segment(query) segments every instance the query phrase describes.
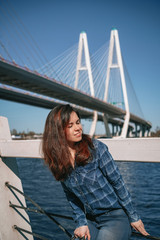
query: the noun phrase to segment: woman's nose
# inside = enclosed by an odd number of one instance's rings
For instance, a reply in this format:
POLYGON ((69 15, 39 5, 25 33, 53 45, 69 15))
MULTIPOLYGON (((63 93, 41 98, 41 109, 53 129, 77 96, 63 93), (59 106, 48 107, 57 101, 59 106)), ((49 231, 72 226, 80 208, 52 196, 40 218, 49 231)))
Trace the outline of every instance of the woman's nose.
POLYGON ((75 130, 79 130, 80 129, 80 125, 75 125, 75 130))

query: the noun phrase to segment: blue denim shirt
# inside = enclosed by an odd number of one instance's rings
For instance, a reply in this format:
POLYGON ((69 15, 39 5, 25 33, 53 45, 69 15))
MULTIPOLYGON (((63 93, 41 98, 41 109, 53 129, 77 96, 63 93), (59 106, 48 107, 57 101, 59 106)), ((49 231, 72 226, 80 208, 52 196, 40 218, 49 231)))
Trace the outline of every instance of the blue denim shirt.
POLYGON ((78 227, 85 225, 87 225, 87 221, 86 214, 94 216, 104 213, 113 209, 123 208, 127 214, 131 223, 139 220, 139 217, 136 212, 132 204, 131 198, 129 193, 126 188, 123 180, 116 164, 109 152, 107 146, 103 143, 97 140, 93 140, 94 150, 91 150, 93 158, 87 165, 83 166, 75 166, 74 170, 70 174, 65 181, 61 182, 63 188, 67 198, 73 210, 74 214, 74 219, 78 227))

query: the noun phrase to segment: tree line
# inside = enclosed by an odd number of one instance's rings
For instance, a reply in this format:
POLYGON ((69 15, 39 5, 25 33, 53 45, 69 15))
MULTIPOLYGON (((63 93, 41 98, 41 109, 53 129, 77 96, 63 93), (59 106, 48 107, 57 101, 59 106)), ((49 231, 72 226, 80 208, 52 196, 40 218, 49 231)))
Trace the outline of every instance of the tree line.
POLYGON ((154 132, 151 132, 151 137, 160 137, 160 127, 156 127, 156 128, 154 132))
POLYGON ((34 138, 35 135, 40 136, 43 134, 41 133, 36 133, 33 131, 29 131, 25 132, 25 131, 20 132, 22 131, 18 132, 16 129, 12 129, 11 131, 11 135, 14 136, 18 136, 23 139, 28 138, 26 137, 34 138))
MULTIPOLYGON (((36 133, 33 131, 29 131, 26 133, 25 131, 19 132, 15 129, 11 130, 11 135, 14 136, 12 135, 17 136, 19 136, 24 139, 28 137, 32 138, 36 135, 42 136, 42 133, 36 133)), ((160 127, 156 127, 155 131, 152 131, 151 133, 151 137, 160 137, 160 127)))

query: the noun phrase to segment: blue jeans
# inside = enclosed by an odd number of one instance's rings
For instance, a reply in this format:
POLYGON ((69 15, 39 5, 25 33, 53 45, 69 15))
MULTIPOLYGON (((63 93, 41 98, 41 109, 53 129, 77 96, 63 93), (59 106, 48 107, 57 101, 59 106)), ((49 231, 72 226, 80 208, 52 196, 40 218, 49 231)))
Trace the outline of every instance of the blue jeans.
POLYGON ((91 240, 129 240, 131 235, 131 227, 128 218, 123 209, 115 209, 117 210, 113 210, 101 215, 96 217, 95 220, 88 220, 88 224, 90 231, 91 236, 91 240))

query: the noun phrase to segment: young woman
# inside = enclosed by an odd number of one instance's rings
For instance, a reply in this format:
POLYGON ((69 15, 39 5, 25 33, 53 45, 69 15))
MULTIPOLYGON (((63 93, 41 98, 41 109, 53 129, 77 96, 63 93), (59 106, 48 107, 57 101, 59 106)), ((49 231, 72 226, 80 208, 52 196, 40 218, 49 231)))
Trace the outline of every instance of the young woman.
POLYGON ((140 232, 144 235, 148 235, 144 228, 144 226, 133 206, 131 200, 130 195, 126 188, 123 180, 115 163, 110 154, 106 145, 99 141, 92 139, 83 133, 79 115, 69 104, 65 105, 60 105, 54 108, 49 114, 46 120, 43 138, 43 143, 42 147, 45 161, 48 165, 56 180, 61 181, 61 183, 67 198, 74 212, 74 219, 77 225, 74 234, 77 237, 81 237, 85 236, 88 240, 92 239, 101 240, 129 240, 131 233, 131 226, 136 230, 140 232))

